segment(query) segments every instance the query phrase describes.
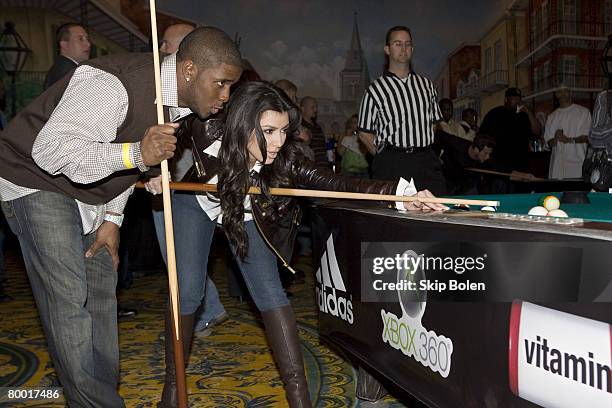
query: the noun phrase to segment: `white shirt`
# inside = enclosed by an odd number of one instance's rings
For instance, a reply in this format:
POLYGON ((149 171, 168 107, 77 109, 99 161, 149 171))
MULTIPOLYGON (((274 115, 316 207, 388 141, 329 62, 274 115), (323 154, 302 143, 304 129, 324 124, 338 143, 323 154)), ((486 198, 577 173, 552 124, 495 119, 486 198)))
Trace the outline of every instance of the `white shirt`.
MULTIPOLYGON (((544 137, 546 142, 554 138, 557 130, 562 129, 565 136, 573 139, 584 135, 588 135, 591 127, 591 115, 588 109, 576 104, 573 104, 565 108, 559 108, 549 115, 546 123, 544 137)), ((577 178, 582 176, 582 166, 585 156, 587 147, 587 143, 564 143, 558 142, 552 149, 549 171, 549 178, 561 179, 566 178, 577 178)))
POLYGON ((467 122, 462 120, 459 123, 464 131, 465 135, 465 139, 470 141, 471 142, 473 141, 476 135, 476 133, 467 122), (469 129, 466 133, 465 128, 466 127, 469 129))
MULTIPOLYGON (((196 197, 199 204, 203 211, 205 211, 208 216, 212 221, 217 220, 217 224, 222 224, 222 211, 219 198, 216 197, 211 194, 207 193, 205 194, 197 194, 196 197)), ((203 151, 206 154, 217 158, 221 146, 221 139, 214 142, 203 151)), ((244 208, 245 212, 244 217, 244 221, 249 221, 253 220, 251 205, 250 195, 246 194, 244 201, 244 208)), ((251 171, 259 173, 262 167, 261 162, 257 162, 251 171)), ((207 184, 218 184, 218 176, 216 175, 207 182, 207 184)))
POLYGON ((453 118, 448 121, 440 121, 440 125, 443 131, 446 133, 454 135, 463 139, 469 140, 466 135, 465 131, 459 122, 455 121, 453 118))
POLYGON ((341 142, 341 145, 357 154, 361 156, 364 156, 361 150, 360 149, 360 143, 358 137, 355 135, 348 135, 343 138, 341 142))
MULTIPOLYGON (((122 124, 128 112, 128 99, 127 90, 116 76, 88 65, 80 65, 76 70, 57 106, 35 139, 31 156, 40 168, 52 175, 62 174, 77 183, 86 184, 92 183, 109 176, 115 172, 126 169, 122 156, 122 143, 111 143, 117 136, 117 130, 122 124)), ((104 205, 91 205, 77 201, 85 235, 96 230, 102 224, 105 211, 123 213, 125 205, 134 187, 132 186, 104 205)), ((186 108, 178 108, 178 96, 176 74, 176 55, 170 55, 163 60, 161 69, 162 85, 162 97, 165 105, 170 107, 169 111, 171 120, 176 121, 192 112, 186 108)), ((10 201, 39 191, 16 185, 0 177, 0 201, 10 201)), ((140 142, 131 143, 130 152, 133 162, 142 170, 146 170, 140 151, 140 142)))

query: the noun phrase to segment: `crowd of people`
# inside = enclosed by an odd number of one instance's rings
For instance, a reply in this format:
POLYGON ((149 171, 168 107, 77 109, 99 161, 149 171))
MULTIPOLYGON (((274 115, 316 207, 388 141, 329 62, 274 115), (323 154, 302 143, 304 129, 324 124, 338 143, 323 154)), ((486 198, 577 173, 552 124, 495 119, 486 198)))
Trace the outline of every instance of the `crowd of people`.
MULTIPOLYGON (((591 114, 573 102, 568 88, 558 92, 560 107, 550 115, 544 129, 513 87, 506 91, 505 104, 490 111, 478 127, 476 110, 464 109, 460 121, 454 120, 452 100, 439 99, 432 81, 412 70, 413 38, 409 27, 397 26, 388 29, 383 49, 388 61, 384 73, 365 90, 358 112, 348 118, 342 135, 328 136, 317 121, 317 98, 300 94, 296 85, 287 78, 267 83, 246 68, 237 45, 220 29, 179 24, 168 27, 161 40, 162 99, 167 123, 156 126, 152 58, 149 54, 120 54, 89 60, 91 46, 84 26, 68 23, 58 29, 59 56, 45 79, 45 91, 7 125, 0 135, 0 197, 6 221, 19 242, 54 366, 69 406, 120 407, 125 405, 118 393, 119 357, 116 294, 118 266, 122 258, 119 237, 125 206, 139 178, 153 196, 153 218, 161 253, 166 256, 163 209, 160 205, 161 181, 156 165, 169 158, 172 179, 218 184, 218 194, 172 193, 174 228, 180 231, 175 243, 181 307, 180 323, 186 364, 194 333, 207 332, 228 318, 213 281, 207 275, 209 252, 216 227, 222 227, 247 288, 262 317, 268 342, 279 369, 289 407, 311 407, 295 317, 279 276, 279 265, 290 268, 297 230, 290 224, 301 220, 301 209, 296 200, 271 196, 268 188, 282 186, 424 197, 481 193, 479 178, 465 169, 487 166, 510 173, 514 179, 530 179, 528 155, 534 139, 542 138, 552 151, 550 178, 579 177, 586 147, 591 114), (260 186, 265 194, 253 197, 244 192, 249 185, 260 186)), ((166 371, 159 407, 178 406, 170 311, 166 312, 166 371)), ((443 211, 445 206, 418 202, 396 203, 397 209, 443 211)), ((3 282, 3 264, 0 256, 0 290, 3 282)))
MULTIPOLYGON (((461 120, 456 120, 453 102, 447 98, 439 98, 432 82, 412 70, 413 39, 409 27, 397 26, 388 31, 384 47, 386 62, 384 74, 372 82, 362 97, 359 112, 347 119, 344 135, 324 135, 318 126, 314 142, 318 162, 325 164, 324 147, 328 146, 327 165, 335 166, 340 173, 356 177, 384 179, 410 175, 418 185, 427 188, 436 194, 449 194, 506 193, 514 191, 512 181, 530 181, 534 179, 530 155, 541 150, 551 150, 548 179, 574 179, 582 177, 582 166, 587 149, 591 115, 588 109, 573 102, 571 90, 565 85, 560 85, 555 93, 556 108, 544 122, 539 121, 523 100, 520 88, 510 87, 505 92, 504 104, 489 110, 479 126, 477 112, 470 107, 461 111, 461 120), (478 168, 487 169, 507 174, 507 178, 485 178, 469 171, 478 168), (329 150, 330 143, 335 147, 330 157, 329 150)), ((306 127, 310 131, 316 121, 316 99, 307 96, 301 105, 306 127)))

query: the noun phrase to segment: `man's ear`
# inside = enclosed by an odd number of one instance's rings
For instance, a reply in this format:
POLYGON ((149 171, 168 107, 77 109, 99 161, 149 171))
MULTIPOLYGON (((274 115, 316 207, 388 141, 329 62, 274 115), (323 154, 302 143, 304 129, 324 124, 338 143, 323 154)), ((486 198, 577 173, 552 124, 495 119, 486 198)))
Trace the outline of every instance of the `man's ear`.
POLYGON ((59 50, 61 51, 65 51, 66 47, 66 45, 67 41, 65 40, 60 40, 59 43, 59 50))
POLYGON ((185 60, 180 62, 180 71, 182 75, 184 80, 187 82, 194 81, 197 76, 198 72, 198 71, 197 67, 192 60, 185 60))
POLYGON ((390 52, 389 46, 387 45, 384 46, 384 51, 387 56, 389 56, 390 52))

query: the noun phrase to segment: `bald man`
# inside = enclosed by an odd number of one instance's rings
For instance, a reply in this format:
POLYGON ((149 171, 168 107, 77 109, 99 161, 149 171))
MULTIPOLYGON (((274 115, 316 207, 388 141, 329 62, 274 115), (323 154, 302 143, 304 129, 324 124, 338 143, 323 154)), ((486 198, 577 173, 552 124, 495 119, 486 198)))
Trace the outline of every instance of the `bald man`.
POLYGON ((175 53, 178 49, 180 43, 189 33, 195 29, 195 25, 181 23, 168 26, 165 30, 160 44, 160 51, 167 54, 171 54, 175 53))
MULTIPOLYGON (((213 326, 222 323, 228 316, 219 298, 218 292, 214 283, 207 274, 205 293, 200 314, 194 330, 199 337, 205 337, 211 334, 213 326)), ((182 40, 195 29, 194 25, 181 23, 168 26, 163 34, 159 51, 166 54, 172 54, 176 52, 182 40)), ((179 140, 175 156, 170 164, 171 175, 173 180, 180 181, 193 164, 192 152, 190 146, 183 145, 179 140)), ((163 206, 161 199, 153 199, 153 218, 160 248, 164 261, 166 261, 166 251, 163 206)), ((161 181, 161 175, 145 183, 147 190, 153 194, 158 194, 162 192, 161 181)))

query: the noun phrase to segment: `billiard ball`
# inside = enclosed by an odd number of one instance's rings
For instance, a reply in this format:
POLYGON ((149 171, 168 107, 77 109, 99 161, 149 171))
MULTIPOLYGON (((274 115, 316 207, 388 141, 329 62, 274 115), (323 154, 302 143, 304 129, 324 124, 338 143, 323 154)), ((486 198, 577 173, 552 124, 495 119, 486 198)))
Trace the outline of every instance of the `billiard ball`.
POLYGON ((529 210, 528 215, 542 216, 546 216, 548 214, 548 210, 545 208, 541 206, 535 206, 529 210))
POLYGON ((549 211, 547 215, 553 217, 567 218, 568 216, 568 214, 564 211, 560 209, 554 209, 550 211, 549 211))
POLYGON ((489 206, 485 206, 481 208, 481 211, 490 212, 494 212, 496 211, 495 207, 489 206))
POLYGON ((555 196, 550 195, 550 196, 545 197, 543 201, 543 207, 544 207, 549 211, 555 210, 560 208, 560 203, 559 199, 555 196))

